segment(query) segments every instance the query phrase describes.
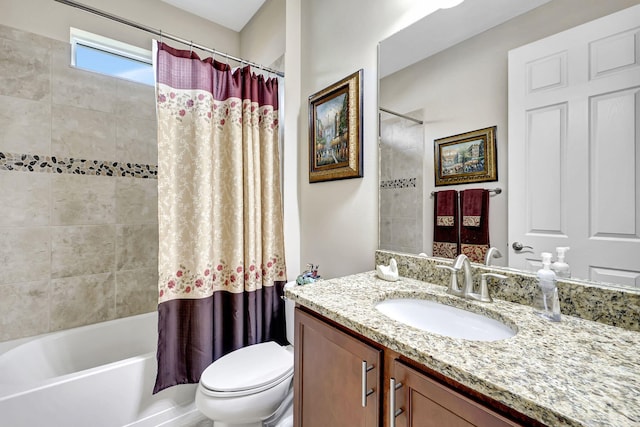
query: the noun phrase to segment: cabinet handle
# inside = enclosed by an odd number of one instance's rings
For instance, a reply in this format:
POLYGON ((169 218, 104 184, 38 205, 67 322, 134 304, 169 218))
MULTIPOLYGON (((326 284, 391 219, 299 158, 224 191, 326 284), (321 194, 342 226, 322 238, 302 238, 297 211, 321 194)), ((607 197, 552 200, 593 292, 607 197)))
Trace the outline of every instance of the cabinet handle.
POLYGON ((396 404, 396 391, 404 385, 400 382, 396 384, 396 380, 392 377, 390 380, 389 405, 390 410, 389 417, 390 418, 389 425, 391 427, 396 427, 395 418, 405 411, 402 409, 395 410, 396 404))
POLYGON ((371 371, 375 367, 372 365, 368 365, 367 361, 362 361, 362 408, 366 407, 367 401, 368 396, 374 393, 374 390, 367 387, 367 372, 371 371))

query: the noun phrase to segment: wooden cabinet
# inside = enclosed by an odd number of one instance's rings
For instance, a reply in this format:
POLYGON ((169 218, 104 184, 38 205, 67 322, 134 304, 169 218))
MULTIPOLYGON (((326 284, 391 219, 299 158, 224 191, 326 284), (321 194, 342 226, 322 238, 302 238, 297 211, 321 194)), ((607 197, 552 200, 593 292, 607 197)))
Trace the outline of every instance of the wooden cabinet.
POLYGON ((474 401, 428 377, 422 373, 396 360, 392 363, 392 374, 389 386, 389 419, 395 418, 389 425, 399 427, 461 427, 480 426, 503 427, 520 425, 507 419, 474 401))
POLYGON ((375 427, 380 426, 381 378, 382 351, 296 308, 294 392, 295 396, 294 417, 296 427, 375 427))
POLYGON ((294 427, 466 427, 541 426, 543 425, 487 397, 479 394, 390 350, 305 309, 296 308, 295 318, 294 427))

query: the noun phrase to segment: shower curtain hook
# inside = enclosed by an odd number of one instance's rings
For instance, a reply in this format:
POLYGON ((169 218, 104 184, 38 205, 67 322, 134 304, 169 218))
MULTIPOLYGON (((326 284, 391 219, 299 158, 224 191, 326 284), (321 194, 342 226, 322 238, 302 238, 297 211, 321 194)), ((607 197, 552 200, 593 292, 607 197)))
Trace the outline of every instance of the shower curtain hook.
POLYGON ((190 41, 190 57, 193 52, 193 41, 190 41))
POLYGON ((161 28, 159 31, 160 35, 159 33, 160 37, 160 42, 162 45, 163 41, 163 36, 161 28))

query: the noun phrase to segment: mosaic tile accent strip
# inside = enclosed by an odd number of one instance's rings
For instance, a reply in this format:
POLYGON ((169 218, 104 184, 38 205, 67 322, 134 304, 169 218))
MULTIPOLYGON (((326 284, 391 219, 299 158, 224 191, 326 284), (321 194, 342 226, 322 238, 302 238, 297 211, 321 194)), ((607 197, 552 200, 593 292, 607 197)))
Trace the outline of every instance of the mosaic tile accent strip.
POLYGON ((6 153, 0 152, 0 170, 31 172, 87 175, 100 176, 115 176, 141 178, 152 179, 157 179, 157 165, 149 165, 112 161, 107 161, 91 160, 71 158, 62 158, 54 156, 45 156, 34 154, 26 154, 6 153))
POLYGON ((380 181, 380 189, 405 188, 415 188, 417 179, 416 176, 412 178, 399 179, 380 181))

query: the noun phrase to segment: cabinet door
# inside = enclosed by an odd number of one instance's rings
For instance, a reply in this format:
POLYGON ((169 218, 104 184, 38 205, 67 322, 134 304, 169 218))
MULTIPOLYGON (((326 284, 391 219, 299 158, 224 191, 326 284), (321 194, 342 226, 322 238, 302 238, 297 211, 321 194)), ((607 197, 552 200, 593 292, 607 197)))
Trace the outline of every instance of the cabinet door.
POLYGON ((380 410, 380 401, 381 351, 296 308, 295 319, 295 370, 294 374, 295 394, 294 418, 296 427, 359 427, 379 426, 380 410))
POLYGON ((389 424, 393 427, 457 427, 481 426, 491 427, 516 426, 519 425, 507 419, 419 372, 397 361, 394 361, 392 378, 395 382, 395 390, 389 389, 390 407, 394 414, 389 416, 396 419, 389 424))

